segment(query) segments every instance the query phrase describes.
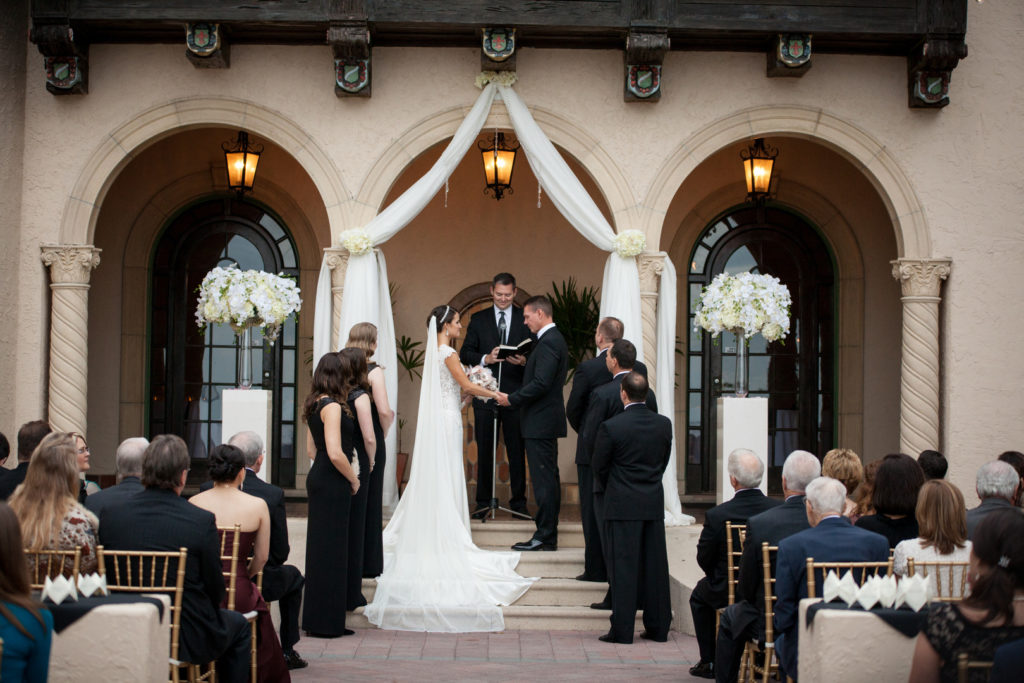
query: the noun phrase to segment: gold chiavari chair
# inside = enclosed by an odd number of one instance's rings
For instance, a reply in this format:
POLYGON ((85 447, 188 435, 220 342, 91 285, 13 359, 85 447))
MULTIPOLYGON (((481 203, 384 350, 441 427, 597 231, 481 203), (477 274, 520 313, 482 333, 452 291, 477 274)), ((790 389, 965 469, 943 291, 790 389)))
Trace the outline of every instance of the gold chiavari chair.
POLYGON ((177 551, 147 551, 105 550, 103 546, 97 546, 97 557, 100 567, 106 578, 108 590, 112 592, 143 593, 162 593, 171 597, 171 633, 169 667, 171 681, 177 683, 181 682, 181 670, 185 669, 187 680, 191 683, 203 680, 216 681, 215 662, 196 664, 179 660, 179 647, 182 603, 187 555, 187 548, 182 547, 177 551))
MULTIPOLYGON (((725 526, 726 534, 727 568, 727 605, 735 604, 736 587, 738 583, 738 565, 742 555, 746 532, 746 525, 727 521, 725 526)), ((716 621, 715 630, 717 634, 721 615, 725 608, 717 608, 716 613, 716 621)))
POLYGON ((774 605, 777 599, 775 593, 774 560, 779 548, 763 541, 761 550, 762 554, 762 573, 764 589, 765 636, 763 644, 756 641, 748 641, 744 648, 738 680, 752 683, 759 678, 765 683, 778 676, 778 661, 774 649, 774 629, 773 625, 774 605), (757 655, 763 653, 763 664, 757 664, 757 655))
POLYGON ((80 571, 81 559, 81 548, 73 549, 25 549, 24 553, 29 566, 30 574, 30 582, 32 590, 42 590, 45 584, 46 577, 52 579, 62 575, 69 579, 76 581, 80 571))
POLYGON ((816 597, 816 580, 815 573, 820 572, 823 579, 829 571, 835 570, 840 577, 848 570, 852 573, 855 582, 859 585, 863 585, 868 576, 888 576, 893 574, 893 560, 891 555, 886 562, 815 562, 812 557, 807 558, 807 563, 806 567, 808 592, 807 597, 812 598, 816 597))
POLYGON ((925 577, 933 579, 932 583, 936 590, 936 600, 944 602, 959 602, 964 596, 967 589, 968 561, 917 561, 913 558, 907 558, 907 576, 913 576, 918 573, 925 577))
MULTIPOLYGON (((220 557, 222 568, 226 566, 230 569, 222 569, 227 589, 227 609, 235 612, 236 606, 237 584, 237 573, 238 565, 243 559, 239 557, 240 525, 236 524, 232 527, 217 527, 220 540, 220 557)), ((243 614, 249 622, 251 630, 252 639, 250 657, 251 667, 250 675, 252 683, 256 683, 257 677, 257 640, 256 623, 258 614, 255 610, 243 614)), ((257 581, 257 588, 261 588, 262 578, 262 571, 257 581)))
POLYGON ((969 683, 972 671, 977 671, 984 672, 986 681, 993 665, 993 661, 971 660, 966 652, 958 654, 958 683, 969 683))

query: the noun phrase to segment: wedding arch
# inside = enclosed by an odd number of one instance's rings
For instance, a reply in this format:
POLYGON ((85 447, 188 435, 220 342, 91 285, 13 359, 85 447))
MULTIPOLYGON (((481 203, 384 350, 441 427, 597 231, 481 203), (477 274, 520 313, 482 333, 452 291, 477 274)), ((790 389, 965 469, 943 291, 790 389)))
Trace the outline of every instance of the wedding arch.
MULTIPOLYGON (((339 241, 350 253, 345 275, 337 338, 343 343, 353 325, 367 320, 378 327, 377 357, 382 361, 388 395, 397 400, 398 375, 393 312, 391 306, 385 257, 378 247, 407 226, 439 191, 476 140, 498 95, 503 102, 515 133, 540 184, 555 207, 585 239, 609 254, 604 271, 601 292, 600 315, 620 318, 627 330, 642 330, 640 283, 636 258, 644 249, 644 235, 637 230, 615 231, 512 88, 514 73, 484 73, 477 80, 483 91, 438 160, 419 180, 363 227, 342 232, 339 241)), ((676 275, 671 261, 665 257, 658 297, 656 372, 667 381, 660 383, 659 411, 674 422, 676 275)), ((319 274, 314 317, 314 366, 330 348, 334 312, 330 269, 325 258, 319 274)), ((675 443, 663 480, 666 525, 692 524, 693 518, 682 513, 676 477, 676 452, 675 443)), ((385 507, 394 508, 399 497, 395 477, 396 430, 391 430, 386 439, 387 455, 383 498, 385 507)), ((642 342, 637 345, 638 357, 643 360, 642 342)))

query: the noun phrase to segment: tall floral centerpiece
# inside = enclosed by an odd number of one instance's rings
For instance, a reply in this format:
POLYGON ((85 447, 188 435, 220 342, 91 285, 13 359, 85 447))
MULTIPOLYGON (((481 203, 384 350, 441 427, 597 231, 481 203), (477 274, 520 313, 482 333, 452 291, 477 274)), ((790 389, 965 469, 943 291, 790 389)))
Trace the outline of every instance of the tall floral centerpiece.
POLYGON ((695 314, 695 329, 702 329, 717 337, 724 329, 733 332, 737 338, 735 395, 743 398, 748 394, 747 340, 759 332, 769 342, 784 339, 789 330, 791 298, 788 288, 772 275, 748 273, 734 275, 720 274, 702 292, 695 314))
POLYGON ((243 271, 233 266, 226 268, 217 267, 211 270, 200 285, 196 319, 201 330, 209 323, 225 323, 231 325, 239 340, 238 371, 237 375, 238 387, 248 389, 253 385, 252 368, 252 328, 262 327, 263 335, 273 343, 279 334, 282 325, 289 315, 301 309, 300 291, 292 278, 255 270, 243 271))

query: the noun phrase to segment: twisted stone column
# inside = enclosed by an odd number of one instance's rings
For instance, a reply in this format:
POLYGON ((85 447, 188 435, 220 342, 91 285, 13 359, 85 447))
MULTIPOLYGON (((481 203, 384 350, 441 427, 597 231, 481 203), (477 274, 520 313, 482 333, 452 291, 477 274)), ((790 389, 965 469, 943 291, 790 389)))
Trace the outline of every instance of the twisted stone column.
POLYGON ((340 324, 342 302, 345 278, 350 252, 342 247, 330 247, 324 249, 326 262, 331 271, 332 293, 333 297, 332 306, 331 341, 331 350, 337 350, 340 346, 338 335, 340 324))
POLYGON ((99 265, 101 251, 90 245, 43 245, 41 259, 50 271, 51 309, 49 360, 48 420, 55 431, 75 431, 85 434, 87 421, 88 365, 88 294, 91 271, 99 265))
MULTIPOLYGON (((650 387, 656 391, 657 363, 657 307, 660 276, 664 267, 663 261, 665 253, 645 252, 637 257, 639 273, 641 296, 641 320, 643 328, 641 332, 644 357, 644 362, 647 366, 650 387)), ((635 333, 627 330, 625 334, 626 339, 635 338, 635 333)))
POLYGON ((902 318, 900 444, 901 452, 914 455, 926 449, 938 449, 940 438, 940 406, 939 402, 940 378, 939 311, 941 284, 950 274, 951 259, 901 259, 891 261, 893 277, 900 282, 902 290, 902 318))

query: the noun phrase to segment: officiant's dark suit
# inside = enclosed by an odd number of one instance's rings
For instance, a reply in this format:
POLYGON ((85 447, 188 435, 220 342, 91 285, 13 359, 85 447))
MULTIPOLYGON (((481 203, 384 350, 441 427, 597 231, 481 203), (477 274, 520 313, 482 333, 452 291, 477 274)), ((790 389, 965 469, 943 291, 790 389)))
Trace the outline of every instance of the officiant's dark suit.
MULTIPOLYGON (((494 419, 496 410, 509 465, 510 491, 509 508, 526 514, 526 481, 525 462, 519 410, 511 407, 499 407, 492 401, 486 401, 476 398, 473 403, 478 468, 476 496, 477 509, 488 507, 491 499, 493 468, 492 458, 494 419)), ((460 360, 467 365, 481 365, 484 357, 500 344, 517 345, 532 335, 524 322, 522 309, 513 304, 503 311, 493 305, 474 314, 471 318, 460 352, 460 360), (502 311, 506 314, 507 322, 505 341, 501 339, 498 314, 502 311)), ((522 387, 525 367, 504 362, 485 365, 498 379, 500 370, 500 391, 510 394, 522 387)))
POLYGON ((672 438, 671 422, 637 400, 647 388, 646 380, 635 373, 629 373, 622 391, 630 402, 621 413, 603 422, 598 429, 592 459, 595 480, 604 492, 604 525, 612 603, 611 627, 606 640, 622 643, 632 643, 635 615, 640 600, 643 605, 643 621, 647 637, 657 641, 665 641, 671 622, 668 566, 665 535, 662 478, 669 460, 672 438))

